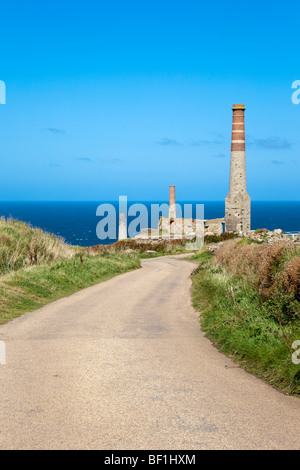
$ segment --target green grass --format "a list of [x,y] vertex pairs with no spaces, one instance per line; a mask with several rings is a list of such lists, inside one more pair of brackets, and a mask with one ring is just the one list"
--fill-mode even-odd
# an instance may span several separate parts
[[[148,257],[152,257],[164,255],[186,253],[186,245],[188,241],[183,239],[157,240],[152,240],[126,239],[117,242],[111,245],[105,245],[107,246],[99,245],[94,246],[84,249],[88,253],[97,253],[107,251],[111,253],[119,253],[126,252],[129,250],[144,256]],[[148,255],[144,252],[151,250],[157,252],[153,254]]]
[[156,258],[164,256],[167,256],[171,254],[169,253],[167,253],[157,252],[152,254],[140,253],[139,255],[140,259],[147,259]]
[[212,257],[211,253],[208,251],[204,249],[200,252],[193,255],[189,258],[190,260],[201,261],[203,262],[204,261],[210,260]]
[[207,337],[211,339],[221,352],[231,357],[240,364],[249,372],[258,376],[274,387],[286,393],[300,396],[300,365],[294,365],[291,359],[292,350],[291,346],[294,340],[300,340],[300,321],[295,321],[280,325],[276,320],[276,316],[271,315],[267,303],[253,286],[244,279],[231,276],[217,263],[210,253],[204,252],[192,257],[200,262],[192,276],[193,286],[192,294],[194,307],[200,312],[201,326]]
[[66,244],[62,238],[46,233],[39,229],[35,229],[26,223],[14,220],[0,220],[0,325],[27,312],[37,309],[48,303],[100,282],[107,280],[114,276],[140,267],[140,261],[138,255],[134,253],[115,252],[106,250],[100,252],[90,253],[83,248]]
[[140,253],[139,255],[140,259],[148,259],[174,255],[190,253],[184,248],[179,249],[175,250],[165,251],[167,252],[161,251],[157,251],[159,252],[149,254],[145,253]]
[[26,223],[15,220],[0,220],[0,276],[7,273],[20,269],[27,266],[37,265],[55,261],[64,258],[72,258],[80,248],[74,247],[64,243],[63,239],[47,233],[39,229],[35,229]]
[[84,255],[80,257],[76,256],[70,259],[62,259],[58,261],[42,265],[38,265],[20,269],[10,273],[0,278],[0,325],[27,312],[37,309],[48,303],[71,294],[79,290],[109,279],[114,276],[140,267],[140,262],[138,256],[130,254],[105,254],[92,256]]
[[244,245],[259,244],[264,243],[247,237],[243,237],[240,241],[239,239],[238,245]]
[[[185,252],[185,240],[176,240],[144,243],[133,240],[125,240],[117,242],[112,245],[84,248],[68,245],[60,238],[39,229],[35,229],[26,223],[14,220],[0,220],[0,325],[27,312],[37,309],[48,303],[71,294],[81,289],[109,279],[114,276],[140,267],[140,259]],[[152,249],[157,252],[148,256],[144,251]]]

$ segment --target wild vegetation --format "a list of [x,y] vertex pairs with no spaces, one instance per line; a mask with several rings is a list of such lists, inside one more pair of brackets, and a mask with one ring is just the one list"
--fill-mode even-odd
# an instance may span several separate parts
[[87,253],[81,248],[66,244],[62,239],[38,229],[34,229],[25,223],[13,220],[6,221],[0,220],[0,323],[4,323],[15,317],[38,308],[52,301],[71,294],[81,289],[108,279],[114,276],[140,267],[139,257],[133,253]]
[[146,239],[145,241],[130,239],[125,240],[121,240],[111,245],[98,245],[90,247],[85,249],[85,252],[90,253],[100,253],[107,252],[114,253],[135,252],[138,254],[142,255],[149,251],[154,252],[159,256],[166,254],[174,254],[181,253],[187,251],[185,249],[187,241],[182,239],[182,240],[174,239],[176,240],[147,241]]
[[34,229],[25,223],[15,220],[0,220],[0,275],[28,266],[42,264],[55,261],[63,258],[68,259],[75,255],[76,249],[64,243],[62,239],[38,229]]
[[275,387],[287,393],[300,395],[300,366],[292,363],[293,342],[300,339],[300,246],[287,242],[267,243],[259,244],[247,239],[225,242],[213,255],[207,250],[195,257],[201,262],[193,275],[193,304],[201,313],[201,324],[208,337],[225,353],[231,356],[249,371],[259,376]]
[[[39,229],[35,229],[24,223],[14,220],[0,220],[0,323],[3,323],[15,317],[38,308],[49,302],[71,294],[81,289],[108,279],[114,276],[140,267],[140,258],[172,254],[185,251],[185,240],[173,240],[158,242],[136,242],[132,240],[123,240],[110,245],[99,245],[87,248],[72,246],[65,243],[63,239],[47,233]],[[154,253],[148,254],[149,249]]]
[[[300,366],[293,363],[291,359],[293,342],[300,339],[300,245],[281,241],[274,243],[263,243],[247,238],[240,239],[232,235],[224,234],[219,237],[206,238],[206,243],[214,243],[214,255],[205,250],[195,257],[200,263],[193,275],[193,304],[201,313],[202,328],[221,350],[238,361],[248,370],[267,380],[270,384],[288,393],[300,395]],[[186,240],[168,240],[155,242],[124,240],[106,246],[100,245],[87,248],[75,247],[67,244],[61,239],[21,222],[0,220],[0,324],[50,302],[120,274],[140,267],[140,258],[185,252]]]
[[226,232],[219,235],[206,235],[204,238],[205,243],[217,243],[233,239],[237,238],[239,236],[235,233],[231,232]]
[[291,243],[281,242],[270,244],[256,245],[240,242],[236,243],[230,243],[216,251],[216,258],[220,265],[224,267],[231,275],[239,278],[250,284],[259,292],[270,315],[274,317],[279,323],[286,324],[290,322],[296,322],[300,320],[300,247]]

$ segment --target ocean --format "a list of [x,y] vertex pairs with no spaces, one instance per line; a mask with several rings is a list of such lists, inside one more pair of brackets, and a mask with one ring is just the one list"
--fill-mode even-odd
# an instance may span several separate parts
[[[96,233],[96,227],[101,218],[96,213],[97,207],[103,202],[17,202],[0,202],[0,216],[9,217],[26,222],[47,232],[63,237],[67,243],[74,245],[87,246],[112,243],[117,239],[107,241],[99,240]],[[279,228],[287,232],[300,232],[300,201],[268,202],[252,201],[252,212],[251,229],[264,228],[271,230]],[[224,201],[218,202],[205,202],[199,201],[198,204],[204,204],[204,215],[205,219],[219,218],[223,217],[225,212],[225,205]],[[193,215],[195,218],[195,212],[196,202],[187,201],[178,203],[181,205],[186,204],[193,204]],[[151,202],[139,202],[145,204],[148,209],[150,221],[150,210]],[[112,203],[118,212],[118,202],[108,202]],[[152,202],[156,204],[161,204],[166,201],[161,202]],[[128,208],[129,206],[135,202],[128,202]],[[128,224],[132,218],[128,217]]]

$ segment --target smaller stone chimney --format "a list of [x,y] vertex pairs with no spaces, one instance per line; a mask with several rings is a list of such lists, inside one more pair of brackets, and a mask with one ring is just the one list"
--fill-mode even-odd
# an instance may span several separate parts
[[169,199],[169,214],[170,224],[176,221],[176,209],[175,190],[175,186],[173,185],[170,186]]

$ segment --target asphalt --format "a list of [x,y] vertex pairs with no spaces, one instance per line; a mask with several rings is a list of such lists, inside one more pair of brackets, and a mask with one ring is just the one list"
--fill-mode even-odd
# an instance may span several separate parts
[[198,314],[192,307],[190,297],[191,280],[190,275],[195,265],[187,260],[166,257],[142,261],[142,269],[122,275],[50,304],[0,327],[0,339],[6,343],[6,365],[0,365],[0,449],[26,449],[183,450],[206,449],[299,449],[300,417],[300,402],[298,398],[285,396],[246,372],[218,351],[200,330]]

